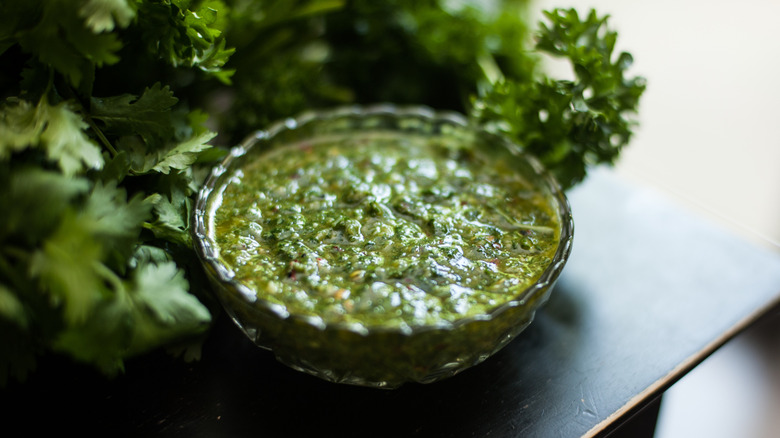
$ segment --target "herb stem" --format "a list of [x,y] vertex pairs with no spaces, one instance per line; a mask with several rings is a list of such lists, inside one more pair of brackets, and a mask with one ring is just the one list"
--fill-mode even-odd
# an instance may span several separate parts
[[80,107],[81,111],[80,111],[84,121],[86,122],[102,144],[110,153],[112,157],[116,157],[118,153],[111,143],[94,121],[80,97],[72,88],[70,85],[66,85],[67,90],[73,99],[77,101]]
[[124,298],[126,295],[126,290],[123,283],[121,278],[112,270],[107,267],[102,263],[96,262],[94,266],[95,271],[107,281],[111,285],[113,289],[120,297]]
[[104,146],[110,151],[112,157],[117,157],[118,153],[109,140],[105,136],[100,128],[96,124],[89,114],[83,113],[84,118],[90,126],[90,127]]
[[479,66],[490,86],[494,86],[505,79],[504,75],[492,55],[488,53],[484,53],[477,57],[477,62]]

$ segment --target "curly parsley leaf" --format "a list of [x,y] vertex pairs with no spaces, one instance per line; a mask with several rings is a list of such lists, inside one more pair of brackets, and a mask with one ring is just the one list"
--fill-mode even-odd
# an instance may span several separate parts
[[227,47],[223,34],[225,23],[219,11],[228,9],[223,2],[216,0],[197,1],[185,0],[168,0],[159,2],[139,2],[139,14],[148,20],[141,33],[151,53],[173,66],[195,68],[211,75],[227,85],[231,78],[233,70],[223,68],[235,50]]
[[566,189],[585,179],[589,166],[605,163],[613,163],[625,145],[629,144],[636,122],[630,117],[637,112],[640,98],[647,86],[643,77],[626,77],[626,71],[632,64],[631,55],[625,52],[615,56],[614,51],[617,33],[607,28],[607,16],[601,18],[592,10],[583,20],[575,9],[557,10],[544,12],[550,24],[541,23],[536,48],[539,52],[568,59],[574,72],[575,80],[556,80],[544,77],[531,81],[500,80],[475,102],[472,116],[480,123],[510,136],[531,153],[537,155]]

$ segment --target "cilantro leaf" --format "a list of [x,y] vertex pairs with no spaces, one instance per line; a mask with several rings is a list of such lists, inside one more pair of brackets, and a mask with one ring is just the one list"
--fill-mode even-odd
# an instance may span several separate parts
[[116,294],[103,298],[95,307],[90,320],[77,324],[72,324],[62,331],[53,343],[53,349],[64,352],[81,361],[94,364],[109,376],[123,370],[123,359],[142,353],[185,337],[190,337],[205,330],[211,320],[210,312],[192,295],[187,292],[188,284],[182,273],[172,261],[158,263],[144,263],[133,270],[131,279],[122,283]]
[[208,150],[213,146],[207,143],[217,135],[203,127],[208,115],[200,111],[184,112],[178,110],[174,111],[174,107],[178,102],[169,87],[157,83],[146,89],[140,97],[129,94],[104,98],[92,98],[90,116],[101,124],[101,129],[105,134],[116,137],[116,149],[125,154],[131,170],[140,175],[152,171],[164,173],[186,169],[196,162],[201,152]]
[[146,223],[145,227],[153,232],[155,237],[187,246],[191,246],[191,239],[188,233],[187,215],[182,212],[189,211],[189,203],[183,200],[182,203],[177,206],[166,197],[159,194],[155,193],[146,200],[153,205],[153,210],[155,217],[154,221]]
[[168,174],[163,174],[156,176],[154,186],[158,188],[158,192],[149,196],[146,201],[153,205],[153,219],[145,223],[144,227],[152,232],[156,238],[175,243],[186,248],[192,248],[192,242],[189,232],[189,218],[192,212],[193,201],[190,196],[197,190],[189,172],[173,172]]
[[71,323],[81,323],[88,318],[102,295],[106,293],[106,282],[116,285],[117,277],[114,271],[121,273],[128,258],[134,249],[143,222],[149,214],[150,207],[137,196],[127,202],[124,189],[117,188],[114,184],[104,185],[99,182],[94,186],[82,209],[69,209],[64,212],[56,229],[31,256],[30,273],[38,280],[57,306],[63,305],[65,320]]
[[62,102],[54,106],[48,105],[45,101],[41,101],[38,108],[39,116],[45,126],[40,135],[40,142],[44,145],[48,158],[57,163],[65,175],[73,175],[81,171],[89,169],[99,169],[104,163],[100,148],[90,139],[84,131],[88,128],[88,124],[84,121],[80,115],[71,110],[68,102]]
[[78,113],[74,112],[68,102],[61,102],[56,105],[50,105],[44,97],[34,106],[26,101],[14,99],[0,110],[0,158],[8,157],[12,153],[31,147],[38,146],[43,148],[48,159],[57,164],[65,175],[69,176],[88,169],[97,169],[103,166],[103,159],[100,148],[88,137],[85,131],[88,126]]
[[80,214],[90,230],[92,238],[102,242],[105,263],[118,272],[122,273],[127,259],[135,249],[143,223],[150,215],[151,205],[143,200],[139,193],[128,200],[125,189],[117,186],[116,182],[104,183],[97,181]]
[[[180,330],[187,332],[189,327],[203,325],[210,321],[210,315],[206,308],[192,295],[187,293],[188,285],[183,273],[173,262],[154,264],[146,264],[134,271],[135,288],[133,292],[138,306],[148,312],[147,316],[159,326],[175,327],[181,323]],[[138,341],[140,345],[148,343],[148,337],[144,337]]]
[[122,183],[126,177],[130,174],[131,167],[131,163],[127,153],[123,151],[119,151],[112,158],[108,160],[100,171],[95,173],[97,180],[105,183],[112,182]]
[[25,149],[31,145],[38,143],[44,124],[42,118],[33,104],[25,100],[15,99],[9,99],[0,109],[0,159],[6,159],[15,152]]
[[120,153],[126,153],[131,170],[137,174],[146,174],[151,172],[168,173],[186,169],[198,160],[201,155],[213,147],[209,142],[217,135],[213,132],[205,131],[179,142],[172,140],[162,143],[148,143],[138,136],[129,136],[121,137],[117,142],[117,147]]
[[0,210],[4,212],[0,217],[0,243],[10,241],[30,245],[37,245],[44,237],[49,235],[59,223],[64,213],[75,200],[89,190],[90,184],[87,179],[68,177],[58,172],[25,166],[11,170],[9,174],[0,176],[0,183],[7,189],[0,192]]
[[128,353],[133,356],[173,342],[191,338],[205,332],[211,321],[211,312],[193,295],[188,292],[189,285],[182,271],[172,262],[142,264],[134,273],[133,280],[134,288],[131,293],[134,304],[134,319],[136,323],[131,344],[128,347]]
[[79,15],[85,19],[85,24],[95,33],[99,33],[107,31],[112,31],[117,26],[124,28],[127,27],[135,16],[135,11],[131,4],[128,4],[127,0],[87,0],[79,10]]
[[178,100],[168,86],[162,86],[159,82],[150,87],[145,89],[141,96],[129,94],[102,98],[92,97],[90,108],[90,114],[92,118],[103,123],[105,132],[116,135],[139,135],[148,142],[157,143],[166,140],[171,134],[171,109],[177,104]]
[[157,163],[152,169],[162,173],[168,173],[174,170],[182,170],[187,168],[197,160],[200,153],[212,147],[208,142],[212,140],[217,134],[213,132],[204,132],[195,136],[176,145],[171,149],[161,154]]
[[74,8],[71,2],[63,0],[42,1],[39,21],[33,26],[20,31],[18,42],[25,51],[32,54],[43,64],[49,65],[69,79],[70,83],[78,88],[87,89],[91,86],[82,82],[86,79],[91,82],[96,66],[114,64],[120,59],[117,53],[122,47],[122,42],[115,33],[95,33],[85,22],[78,9]]
[[64,320],[69,324],[83,323],[88,317],[101,296],[106,292],[101,273],[102,261],[102,246],[92,235],[88,223],[81,221],[74,211],[67,211],[63,216],[58,227],[32,255],[30,262],[30,275],[50,297],[52,306],[62,307]]
[[96,367],[109,377],[115,375],[123,370],[123,360],[126,356],[127,347],[131,341],[134,322],[130,313],[131,309],[124,293],[119,295],[108,295],[98,298],[91,311],[88,319],[77,321],[70,321],[62,330],[58,332],[50,342],[50,347],[53,351],[64,353],[73,358],[84,363],[88,363]]

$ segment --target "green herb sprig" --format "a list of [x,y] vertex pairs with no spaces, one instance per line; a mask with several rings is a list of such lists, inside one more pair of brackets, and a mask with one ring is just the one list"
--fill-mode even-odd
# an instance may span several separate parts
[[541,23],[535,46],[535,52],[569,60],[575,79],[553,79],[544,75],[528,80],[502,77],[493,82],[489,90],[475,97],[471,113],[476,122],[512,138],[527,151],[537,156],[567,190],[585,178],[590,167],[599,164],[614,164],[621,151],[631,140],[640,99],[646,88],[644,77],[626,77],[626,70],[633,64],[633,58],[627,51],[615,56],[616,32],[607,28],[608,15],[601,17],[593,10],[582,20],[575,9],[544,11],[549,23]]

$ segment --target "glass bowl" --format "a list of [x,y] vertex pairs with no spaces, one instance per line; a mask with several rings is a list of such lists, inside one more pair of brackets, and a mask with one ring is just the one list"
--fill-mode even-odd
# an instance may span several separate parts
[[[258,346],[272,350],[278,360],[295,369],[334,382],[393,389],[407,382],[431,383],[456,374],[487,359],[510,342],[533,321],[535,312],[547,299],[571,252],[573,224],[569,203],[555,179],[533,158],[505,139],[470,125],[462,115],[416,106],[373,105],[310,112],[277,123],[248,137],[214,168],[199,193],[194,213],[194,243],[217,296],[234,323]],[[475,200],[488,199],[490,190],[502,190],[502,182],[480,186],[482,175],[459,169],[451,175],[473,198],[437,186],[437,168],[445,173],[453,161],[431,169],[429,157],[409,158],[394,148],[408,147],[411,155],[430,146],[433,154],[464,157],[479,156],[511,170],[506,178],[529,187],[504,195],[505,199],[531,197],[545,208],[530,215],[535,221],[544,216],[553,226],[525,225],[515,213],[497,220],[510,228],[493,232],[495,225],[478,222],[496,205],[487,203],[478,212],[480,220],[447,214]],[[350,216],[355,205],[390,224],[389,233],[374,239],[367,229],[380,222],[368,218],[362,224],[363,234],[350,234],[348,220],[359,230],[353,219],[337,219],[317,235],[317,227],[340,214]],[[325,270],[321,256],[302,268],[295,254],[272,252],[272,248],[302,248],[300,258],[308,257],[312,245],[321,253],[349,249],[353,255],[329,260]],[[406,197],[423,185],[419,197],[427,201],[433,192],[441,196],[427,205],[429,220],[414,224],[415,214],[402,208],[418,201],[407,197],[393,205],[388,196]],[[350,175],[371,162],[374,166],[363,182],[311,183],[335,167]],[[267,201],[280,191],[285,194],[302,192],[300,184],[331,204]],[[253,171],[257,178],[286,173],[290,186],[258,189],[251,183]],[[274,228],[280,208],[299,220],[311,209],[311,216],[295,230]],[[319,154],[305,166],[334,162],[316,171],[283,162],[300,159],[313,151]],[[490,279],[483,290],[464,288],[476,271]],[[401,163],[417,172],[414,178],[383,171]],[[515,255],[537,263],[537,271],[517,265]],[[381,184],[364,186],[377,175],[403,185]],[[389,273],[400,266],[420,278],[405,278]],[[417,230],[409,242],[402,239],[401,226]],[[457,220],[466,225],[453,231],[443,222]],[[455,258],[443,258],[444,268],[436,262],[446,249]],[[336,195],[321,193],[324,186],[337,187]],[[540,250],[544,233],[548,236],[545,257]],[[243,190],[244,201],[226,200]],[[496,265],[510,271],[518,274],[494,273]],[[248,200],[266,200],[248,207],[240,203]],[[377,243],[385,248],[383,253],[370,253]],[[358,157],[348,162],[349,153]],[[474,254],[468,261],[461,255]]]

